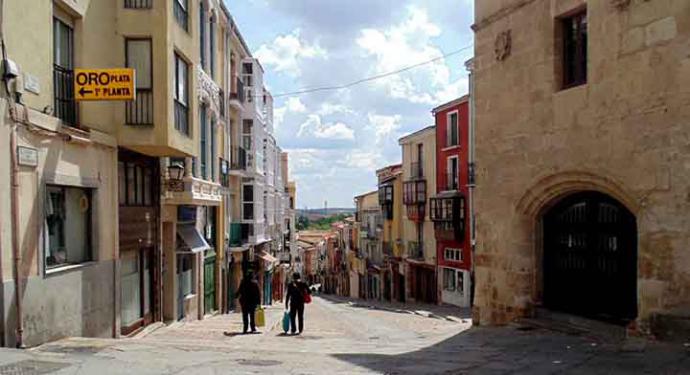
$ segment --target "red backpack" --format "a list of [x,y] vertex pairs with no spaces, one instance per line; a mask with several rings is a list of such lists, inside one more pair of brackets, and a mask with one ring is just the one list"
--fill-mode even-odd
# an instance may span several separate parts
[[304,289],[303,290],[303,295],[304,303],[307,304],[311,303],[312,302],[312,298],[310,293],[309,292],[307,288],[306,288]]

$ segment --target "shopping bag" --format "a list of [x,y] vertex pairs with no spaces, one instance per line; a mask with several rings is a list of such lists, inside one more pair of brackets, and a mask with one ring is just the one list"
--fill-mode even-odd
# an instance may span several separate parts
[[309,292],[304,292],[304,303],[307,304],[308,304],[312,302],[312,298]]
[[264,327],[265,325],[265,312],[263,308],[259,306],[255,312],[255,323],[257,327]]
[[290,318],[289,311],[285,311],[283,316],[282,323],[282,327],[284,332],[287,333],[290,329]]

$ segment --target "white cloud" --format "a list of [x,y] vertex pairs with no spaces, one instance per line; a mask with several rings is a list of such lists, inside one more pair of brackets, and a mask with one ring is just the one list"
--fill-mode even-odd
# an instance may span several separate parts
[[285,105],[288,111],[296,113],[302,113],[306,112],[306,107],[300,99],[301,98],[295,97],[291,97],[289,98],[288,98]]
[[275,72],[284,72],[294,77],[299,77],[302,73],[301,69],[304,59],[322,58],[327,58],[327,52],[317,44],[310,44],[301,37],[300,29],[295,29],[290,34],[280,35],[270,44],[264,44],[260,46],[255,55],[266,67],[272,67]]
[[378,115],[370,113],[368,117],[369,122],[373,128],[376,139],[376,143],[380,143],[390,137],[395,137],[397,132],[401,126],[401,120],[403,118],[399,115],[388,116],[382,115]]
[[354,130],[342,122],[328,123],[323,123],[321,117],[315,114],[313,114],[308,116],[307,120],[301,125],[297,134],[298,137],[312,136],[319,139],[342,140],[346,140],[350,141],[355,139]]
[[[356,41],[365,56],[375,58],[374,73],[379,74],[395,71],[410,66],[411,64],[424,62],[443,56],[443,52],[433,44],[432,40],[440,36],[442,32],[441,28],[430,20],[426,10],[415,6],[409,6],[407,18],[403,21],[384,30],[374,29],[364,29]],[[446,88],[450,83],[451,72],[445,61],[441,59],[400,74],[392,75],[386,78],[375,82],[376,86],[384,89],[394,98],[407,100],[413,103],[431,105],[438,104],[438,97],[435,93]]]
[[329,102],[324,102],[316,113],[320,115],[326,116],[338,113],[345,114],[352,114],[355,112],[350,108],[343,104],[336,104]]

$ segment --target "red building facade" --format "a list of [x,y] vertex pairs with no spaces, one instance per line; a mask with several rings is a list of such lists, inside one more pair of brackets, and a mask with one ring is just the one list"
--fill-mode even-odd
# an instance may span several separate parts
[[433,222],[437,241],[437,257],[439,302],[466,307],[470,306],[471,239],[468,201],[469,191],[469,153],[468,149],[469,129],[469,97],[465,96],[435,108],[432,112],[435,117],[436,133],[436,168],[437,192],[430,200],[430,217]]

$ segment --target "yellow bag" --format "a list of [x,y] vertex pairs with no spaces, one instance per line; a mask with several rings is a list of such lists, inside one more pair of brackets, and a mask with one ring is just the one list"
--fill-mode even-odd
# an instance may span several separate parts
[[259,306],[255,312],[255,323],[257,327],[264,327],[265,325],[265,312],[263,308]]

